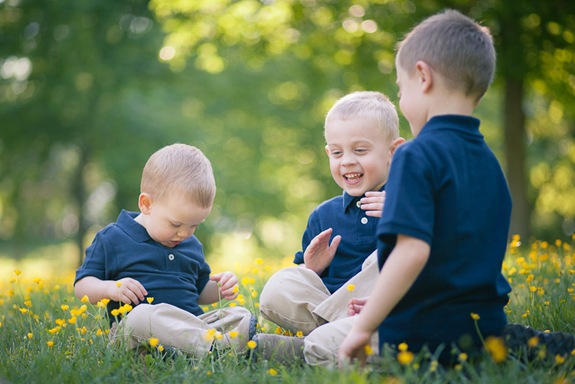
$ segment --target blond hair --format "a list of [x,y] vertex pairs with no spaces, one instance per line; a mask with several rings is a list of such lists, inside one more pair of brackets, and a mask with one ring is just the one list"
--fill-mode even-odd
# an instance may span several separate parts
[[183,196],[199,206],[203,208],[211,207],[215,197],[216,189],[215,180],[210,162],[204,154],[196,147],[184,144],[173,144],[164,147],[152,154],[145,165],[142,175],[140,192],[149,194],[155,199],[161,199],[167,196]]
[[465,95],[475,97],[478,101],[487,90],[493,79],[496,61],[496,55],[491,34],[487,28],[480,25],[473,20],[454,10],[447,10],[426,19],[409,32],[397,47],[397,61],[403,70],[409,74],[413,74],[417,61],[424,61],[434,70],[440,73],[445,80],[448,87],[463,91]]
[[373,119],[389,140],[399,137],[399,121],[396,109],[392,102],[382,93],[374,91],[359,91],[345,95],[336,102],[328,112],[325,119],[325,127],[330,120],[336,119],[345,120],[357,118],[362,118]]

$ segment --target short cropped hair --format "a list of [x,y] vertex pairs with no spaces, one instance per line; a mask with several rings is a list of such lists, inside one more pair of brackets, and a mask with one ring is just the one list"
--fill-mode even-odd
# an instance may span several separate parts
[[328,112],[325,119],[325,128],[330,120],[338,119],[343,120],[358,118],[362,118],[373,119],[389,140],[399,137],[399,121],[397,112],[395,106],[384,94],[374,91],[358,91],[346,95],[339,99]]
[[172,144],[162,148],[151,155],[144,167],[141,180],[140,192],[149,194],[155,199],[160,199],[167,197],[181,196],[203,208],[211,207],[215,198],[216,186],[211,163],[203,153],[196,147],[184,144]]
[[415,71],[416,63],[421,60],[430,65],[432,69],[440,73],[445,80],[448,87],[462,91],[468,96],[472,96],[479,100],[487,90],[493,79],[496,62],[496,54],[493,44],[493,40],[488,28],[480,25],[473,20],[454,10],[448,10],[429,17],[413,28],[397,46],[397,61],[403,70],[411,75]]

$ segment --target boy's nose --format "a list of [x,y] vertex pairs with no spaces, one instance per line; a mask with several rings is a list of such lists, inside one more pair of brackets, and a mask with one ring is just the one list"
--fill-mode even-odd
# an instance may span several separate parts
[[348,155],[344,155],[341,160],[341,164],[345,166],[348,165],[355,164],[356,162],[356,160],[354,156],[350,154],[346,154]]

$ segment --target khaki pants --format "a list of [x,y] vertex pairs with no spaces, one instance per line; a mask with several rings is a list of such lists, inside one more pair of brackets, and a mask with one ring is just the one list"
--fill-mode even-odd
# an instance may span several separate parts
[[[314,365],[333,366],[337,365],[337,355],[339,347],[353,324],[353,318],[347,315],[348,303],[351,298],[368,297],[379,275],[377,260],[377,252],[373,252],[363,263],[362,270],[333,294],[329,292],[318,275],[314,272],[301,266],[286,268],[274,274],[265,285],[260,296],[260,312],[264,318],[294,333],[300,331],[306,336],[304,353],[307,363]],[[377,353],[378,339],[375,333],[371,347]],[[353,290],[348,288],[354,286]]]
[[218,348],[233,348],[239,352],[243,351],[249,339],[250,325],[252,315],[250,311],[242,307],[228,307],[207,312],[199,316],[194,315],[170,304],[161,303],[156,305],[142,304],[135,307],[119,324],[116,339],[121,335],[127,342],[127,347],[133,349],[148,341],[152,337],[159,339],[161,345],[175,348],[191,356],[201,357],[207,354],[211,349],[213,343]]

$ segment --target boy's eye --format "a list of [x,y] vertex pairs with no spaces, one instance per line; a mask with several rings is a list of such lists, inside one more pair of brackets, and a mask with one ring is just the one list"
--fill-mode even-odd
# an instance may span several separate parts
[[359,148],[355,149],[356,154],[357,153],[361,153],[359,154],[367,152],[367,149],[363,148]]
[[341,156],[342,152],[340,151],[331,151],[331,155],[335,157]]

